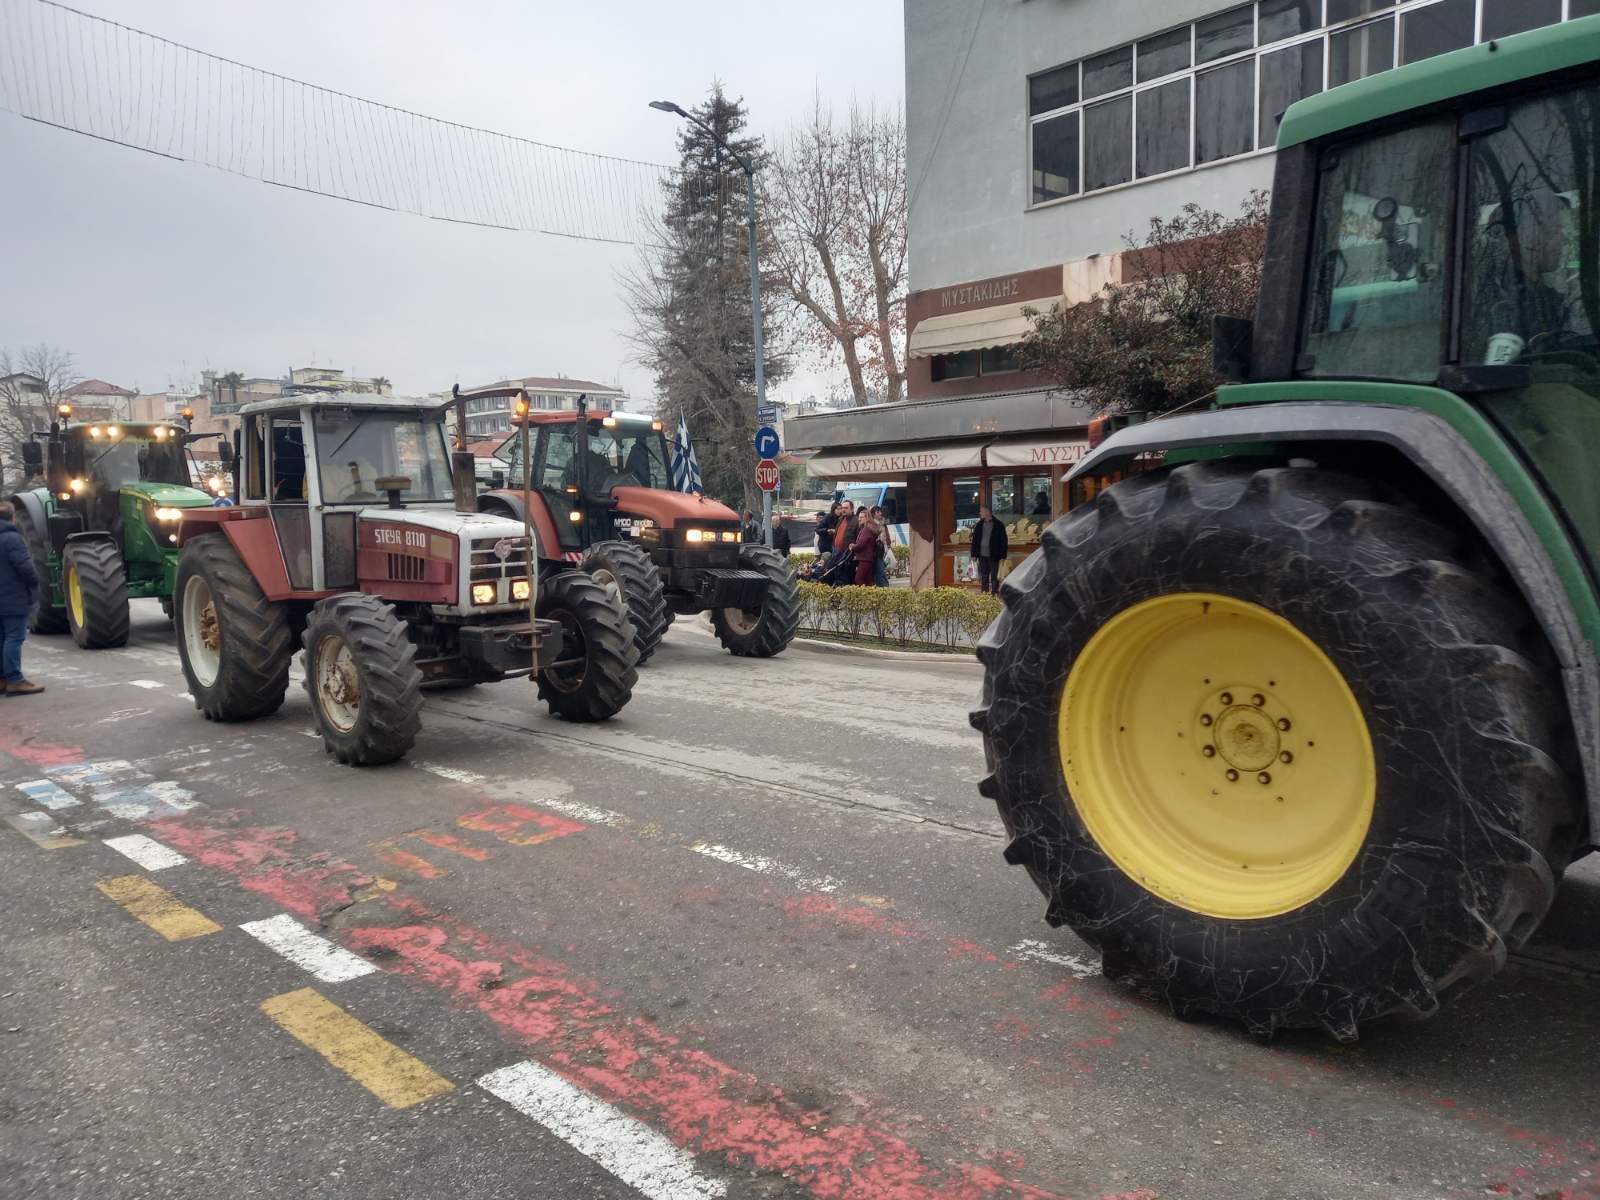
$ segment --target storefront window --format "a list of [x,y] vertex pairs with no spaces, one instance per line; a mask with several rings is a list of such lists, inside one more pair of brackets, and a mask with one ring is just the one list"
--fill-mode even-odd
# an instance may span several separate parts
[[1021,505],[1021,498],[1016,485],[1016,478],[1012,476],[999,476],[990,480],[990,493],[991,507],[1001,522],[1007,522],[1011,516],[1019,512]]
[[956,479],[953,484],[955,525],[957,530],[968,528],[979,520],[979,511],[983,501],[982,497],[984,481],[980,478]]
[[1053,515],[1050,494],[1051,481],[1048,475],[1023,476],[1020,496],[1025,514],[1033,518],[1047,520]]

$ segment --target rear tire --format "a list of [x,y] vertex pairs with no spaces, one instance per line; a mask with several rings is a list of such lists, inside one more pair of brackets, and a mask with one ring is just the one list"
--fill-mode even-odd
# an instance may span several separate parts
[[415,663],[416,648],[391,605],[372,595],[348,592],[316,603],[303,631],[305,685],[326,749],[341,763],[362,766],[379,765],[401,759],[413,746],[420,727],[422,673]]
[[655,651],[666,629],[666,611],[659,571],[646,552],[631,542],[613,540],[597,543],[585,554],[582,569],[613,593],[625,609],[632,627],[639,666],[643,665]]
[[637,679],[637,654],[632,626],[609,592],[583,571],[559,571],[541,580],[537,600],[538,617],[560,621],[564,638],[560,661],[567,665],[546,667],[537,677],[538,695],[555,717],[575,722],[593,722],[611,718],[627,704]]
[[14,501],[17,526],[27,546],[38,582],[38,599],[30,615],[30,631],[44,635],[67,632],[69,628],[66,606],[51,603],[52,582],[48,564],[48,549],[44,530],[36,528],[20,502]]
[[182,549],[176,574],[175,591],[177,639],[184,675],[197,707],[207,719],[226,722],[256,719],[276,711],[283,704],[294,647],[285,606],[269,601],[224,533],[193,537]]
[[[1320,1027],[1341,1041],[1355,1040],[1363,1023],[1387,1016],[1431,1016],[1447,991],[1494,974],[1540,923],[1580,827],[1555,676],[1514,592],[1461,566],[1456,537],[1413,512],[1372,500],[1366,482],[1320,470],[1197,463],[1124,481],[1051,525],[1036,552],[1001,585],[1004,611],[978,644],[986,679],[972,722],[983,734],[989,771],[979,790],[994,801],[1011,836],[1006,861],[1025,867],[1048,900],[1047,921],[1070,926],[1104,954],[1105,972],[1162,997],[1179,1016],[1203,1012],[1241,1021],[1262,1038],[1283,1027]],[[1333,735],[1318,750],[1313,727],[1333,733],[1315,701],[1300,708],[1282,657],[1254,642],[1214,637],[1247,608],[1291,630],[1332,666],[1371,753],[1343,756]],[[1274,838],[1304,837],[1324,822],[1349,844],[1349,858],[1295,860]],[[1185,841],[1177,797],[1210,795],[1238,808]],[[1371,771],[1365,818],[1331,819],[1328,799]],[[1148,641],[1125,636],[1158,604],[1170,605],[1180,620]],[[1301,861],[1317,862],[1308,898],[1279,890]],[[1241,896],[1270,899],[1248,916],[1226,915]],[[1219,718],[1210,691],[1234,693]],[[1202,867],[1221,883],[1190,887]],[[1228,821],[1250,830],[1230,841]],[[1160,738],[1160,753],[1138,752]]]
[[109,539],[98,539],[73,541],[66,545],[62,559],[63,591],[68,600],[66,607],[69,628],[77,645],[85,650],[125,646],[128,639],[130,622],[126,572],[121,554]]
[[797,577],[785,558],[774,550],[761,545],[747,544],[740,547],[740,561],[743,568],[759,572],[767,578],[767,585],[760,608],[755,610],[715,609],[711,614],[713,628],[721,645],[735,656],[772,657],[786,649],[796,634],[799,620],[799,594]]

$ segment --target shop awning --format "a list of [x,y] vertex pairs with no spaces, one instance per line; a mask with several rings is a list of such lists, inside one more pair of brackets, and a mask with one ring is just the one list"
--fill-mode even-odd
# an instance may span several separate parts
[[840,453],[818,453],[807,460],[807,471],[812,477],[840,480],[850,480],[866,478],[899,479],[911,472],[980,467],[985,441],[972,441],[928,446],[875,447]]
[[1008,345],[1021,341],[1031,326],[1031,320],[1022,314],[1025,307],[1044,312],[1060,300],[1057,296],[926,318],[915,326],[909,338],[909,355],[914,358]]
[[1024,438],[995,440],[985,450],[986,464],[991,467],[1004,466],[1043,468],[1074,465],[1087,455],[1089,447],[1086,437],[1074,436],[1065,430],[1054,433]]

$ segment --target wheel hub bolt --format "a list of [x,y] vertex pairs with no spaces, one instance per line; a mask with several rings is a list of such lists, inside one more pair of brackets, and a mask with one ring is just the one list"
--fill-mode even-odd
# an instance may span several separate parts
[[1285,764],[1292,763],[1293,759],[1292,753],[1288,751],[1283,751],[1279,757],[1281,762]]
[[1231,693],[1225,692],[1220,695],[1220,702],[1225,706],[1231,706],[1233,703],[1233,698]]
[[1230,768],[1226,771],[1226,777],[1230,782],[1239,780],[1239,774],[1237,770]]
[[1288,731],[1291,727],[1291,723],[1288,718],[1281,718],[1276,722],[1280,731]]
[[1267,772],[1260,772],[1257,777],[1260,784],[1267,785],[1271,783],[1271,775]]
[[1266,700],[1263,694],[1257,693],[1252,696],[1252,704],[1257,707],[1265,706]]
[[1206,745],[1202,747],[1202,755],[1209,758],[1215,756],[1216,752],[1216,748],[1212,745]]
[[1203,714],[1200,718],[1200,725],[1210,727],[1214,722],[1214,718],[1209,714]]

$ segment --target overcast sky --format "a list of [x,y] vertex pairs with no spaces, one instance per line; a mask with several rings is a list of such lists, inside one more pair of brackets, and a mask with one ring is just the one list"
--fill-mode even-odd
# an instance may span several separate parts
[[[630,362],[615,272],[633,258],[627,248],[442,223],[303,194],[88,139],[0,113],[0,347],[49,342],[73,352],[78,372],[149,392],[193,382],[203,368],[273,376],[310,363],[391,378],[398,392],[421,393],[513,375],[559,374],[620,382],[637,398],[653,394],[650,375]],[[77,7],[247,64],[427,114],[570,147],[661,162],[673,161],[676,119],[645,107],[653,97],[696,103],[715,79],[748,102],[753,129],[771,137],[807,115],[815,92],[842,108],[853,97],[898,107],[904,94],[901,0],[812,0],[804,5],[774,5],[754,0],[625,0],[579,5],[544,0],[461,4],[284,0],[250,4],[192,0],[76,0]],[[776,392],[794,397],[819,388],[821,380],[808,372]]]

